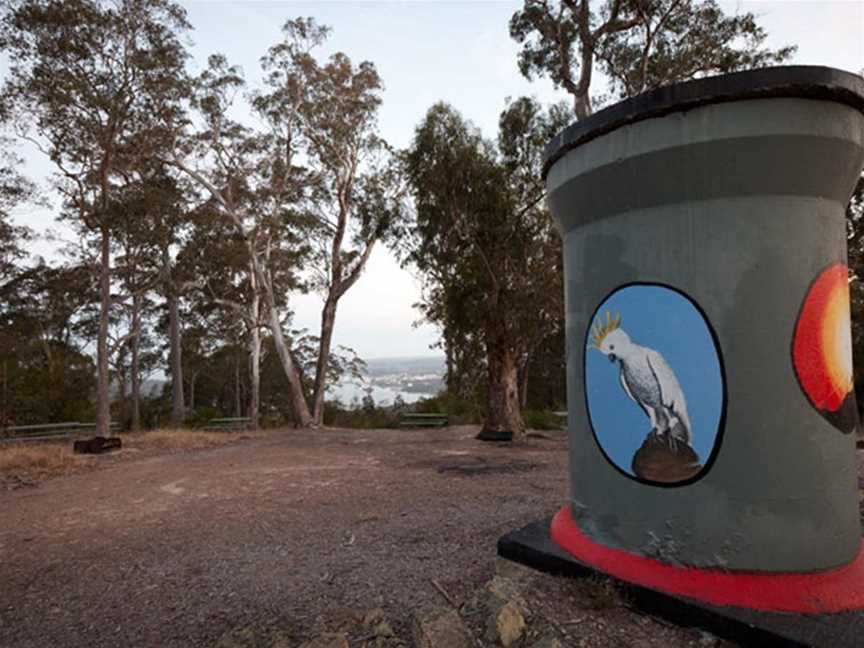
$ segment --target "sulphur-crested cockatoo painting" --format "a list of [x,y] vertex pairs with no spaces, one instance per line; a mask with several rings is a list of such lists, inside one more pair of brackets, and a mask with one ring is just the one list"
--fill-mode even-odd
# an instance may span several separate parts
[[601,317],[592,329],[590,348],[597,350],[620,367],[619,381],[626,395],[642,408],[648,417],[652,428],[651,435],[666,442],[671,450],[677,450],[682,443],[692,448],[692,430],[684,394],[673,370],[658,351],[635,343],[621,327],[621,315],[612,316],[607,310],[605,322]]

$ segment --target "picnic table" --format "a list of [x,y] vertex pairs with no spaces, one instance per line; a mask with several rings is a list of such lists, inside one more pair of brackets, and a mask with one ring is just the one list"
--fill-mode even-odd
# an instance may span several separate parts
[[211,419],[208,423],[205,429],[208,431],[231,431],[246,430],[251,427],[252,419],[247,417],[234,417],[232,418],[225,418]]
[[441,413],[424,413],[406,412],[401,415],[400,427],[446,427],[449,422],[448,415]]

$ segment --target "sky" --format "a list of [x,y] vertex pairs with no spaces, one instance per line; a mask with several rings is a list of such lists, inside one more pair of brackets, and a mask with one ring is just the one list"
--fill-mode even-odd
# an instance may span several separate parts
[[[374,62],[385,84],[379,119],[381,135],[396,147],[409,146],[415,127],[431,105],[442,100],[449,102],[490,137],[495,137],[498,117],[508,96],[532,95],[545,103],[569,99],[546,79],[530,82],[521,76],[516,65],[517,44],[508,37],[508,20],[521,5],[519,1],[482,0],[457,2],[419,1],[387,2],[240,2],[201,0],[182,2],[194,29],[190,35],[193,71],[201,67],[210,53],[220,52],[242,67],[247,81],[254,86],[260,78],[258,59],[279,39],[281,26],[289,17],[310,16],[334,30],[322,54],[344,51],[355,63],[365,59]],[[419,316],[413,305],[420,297],[419,282],[399,265],[383,246],[375,250],[364,275],[340,302],[333,342],[354,348],[364,358],[435,354],[429,347],[438,340],[438,333],[430,324],[415,325]],[[864,69],[864,3],[860,0],[825,1],[776,0],[753,2],[720,2],[727,12],[753,11],[769,35],[769,47],[797,44],[799,49],[791,63],[825,65],[852,71]],[[304,295],[292,299],[296,325],[318,331],[322,301],[318,295]],[[63,234],[63,230],[52,223],[52,211],[29,206],[16,212],[16,219],[42,233],[52,228]],[[21,147],[26,175],[41,182],[53,171],[51,163],[31,148]],[[52,244],[46,240],[34,245],[34,252],[50,255]]]

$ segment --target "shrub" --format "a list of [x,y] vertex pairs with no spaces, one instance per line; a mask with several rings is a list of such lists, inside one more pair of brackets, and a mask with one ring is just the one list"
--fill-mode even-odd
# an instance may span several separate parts
[[448,414],[450,425],[467,424],[473,424],[481,422],[484,414],[483,409],[477,403],[446,391],[442,391],[433,398],[421,399],[410,407],[410,411],[421,413],[441,413]]
[[223,417],[222,416],[221,412],[215,408],[204,406],[196,409],[192,414],[188,416],[184,422],[184,427],[195,428],[200,428],[207,427],[212,419]]
[[566,421],[553,412],[548,410],[524,410],[522,413],[524,423],[527,429],[542,430],[561,430],[566,428]]

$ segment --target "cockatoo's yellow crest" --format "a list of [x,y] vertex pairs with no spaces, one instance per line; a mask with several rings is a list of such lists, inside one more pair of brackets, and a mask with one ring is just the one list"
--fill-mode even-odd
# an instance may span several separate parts
[[602,320],[602,316],[592,329],[591,347],[599,350],[603,341],[608,334],[614,330],[620,328],[621,318],[620,313],[613,317],[607,309],[605,324]]

